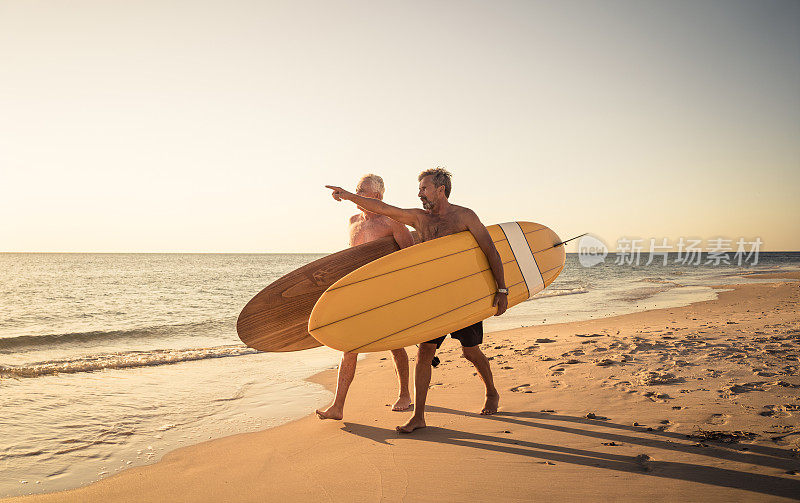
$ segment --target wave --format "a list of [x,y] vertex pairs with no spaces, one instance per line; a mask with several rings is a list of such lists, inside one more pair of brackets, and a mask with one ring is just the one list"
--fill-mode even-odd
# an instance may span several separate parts
[[647,277],[636,280],[638,282],[643,282],[661,284],[669,284],[677,286],[681,286],[681,285],[672,280],[660,277]]
[[790,273],[798,272],[800,268],[794,266],[785,265],[781,266],[766,266],[740,271],[724,274],[725,277],[740,277],[757,276],[765,274]]
[[176,350],[172,349],[168,350],[132,351],[95,355],[63,360],[53,360],[13,366],[0,366],[0,378],[31,378],[64,373],[73,373],[90,372],[108,369],[122,369],[157,366],[182,362],[217,358],[241,356],[258,353],[258,351],[242,345],[229,345],[216,347]]
[[580,294],[589,293],[588,289],[581,287],[569,289],[548,290],[544,290],[534,295],[530,300],[568,295]]
[[662,286],[642,287],[624,292],[614,298],[614,300],[629,302],[635,302],[644,300],[654,296],[659,293],[660,293],[682,286],[678,284],[670,282],[665,282]]
[[127,330],[118,330],[77,332],[42,335],[27,335],[4,338],[0,338],[0,353],[30,349],[39,349],[45,346],[88,344],[106,342],[114,342],[123,339],[139,339],[143,338],[172,336],[184,333],[205,332],[215,328],[232,328],[235,323],[235,318],[228,320],[210,320],[180,324],[158,325]]

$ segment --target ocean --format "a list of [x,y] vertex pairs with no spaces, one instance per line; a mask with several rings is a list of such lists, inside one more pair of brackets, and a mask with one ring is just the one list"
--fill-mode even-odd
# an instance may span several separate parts
[[[0,497],[45,492],[80,486],[133,466],[154,462],[171,449],[227,435],[272,427],[306,415],[331,400],[331,393],[304,378],[337,365],[341,354],[325,347],[294,353],[260,353],[241,344],[235,332],[236,317],[248,300],[271,281],[325,254],[114,254],[0,253]],[[646,265],[616,264],[612,259],[590,268],[581,266],[577,255],[568,254],[566,269],[552,285],[537,296],[486,322],[487,341],[493,331],[610,316],[655,308],[676,307],[715,298],[719,290],[710,286],[745,282],[740,275],[755,271],[800,270],[800,253],[760,253],[758,265],[685,265],[669,255],[667,266],[659,261]]]

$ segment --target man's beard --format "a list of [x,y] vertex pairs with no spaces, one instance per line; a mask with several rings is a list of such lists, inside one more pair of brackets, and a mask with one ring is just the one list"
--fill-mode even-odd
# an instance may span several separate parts
[[433,203],[428,200],[427,198],[423,197],[421,197],[422,204],[424,209],[429,210],[431,210],[433,207]]

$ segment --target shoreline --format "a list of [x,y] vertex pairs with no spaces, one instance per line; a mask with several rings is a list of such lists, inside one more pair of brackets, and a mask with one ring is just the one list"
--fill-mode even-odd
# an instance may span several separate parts
[[[483,450],[484,456],[505,464],[517,456],[530,463],[528,458],[547,459],[541,462],[535,461],[529,469],[535,472],[555,465],[566,465],[572,468],[565,476],[569,478],[575,475],[575,466],[591,467],[596,471],[600,462],[600,470],[617,471],[624,477],[634,478],[668,469],[688,476],[661,476],[680,485],[710,484],[705,480],[694,480],[674,465],[655,467],[660,461],[659,457],[642,458],[640,462],[621,459],[623,440],[619,444],[601,446],[606,450],[619,452],[602,453],[591,451],[591,455],[570,446],[543,444],[516,437],[514,429],[535,430],[527,433],[534,435],[539,430],[557,432],[562,436],[570,433],[561,424],[565,423],[593,431],[600,438],[625,437],[628,443],[641,446],[658,445],[651,450],[664,449],[662,437],[669,437],[668,443],[678,443],[688,423],[719,427],[732,431],[748,427],[753,430],[754,421],[744,421],[727,411],[725,401],[688,406],[672,405],[682,398],[674,389],[676,385],[683,386],[687,378],[680,375],[682,369],[692,368],[689,358],[684,359],[685,365],[679,363],[667,369],[663,362],[643,362],[643,371],[628,376],[624,368],[637,366],[635,355],[627,361],[620,346],[607,348],[593,363],[586,350],[599,347],[595,341],[608,337],[617,340],[621,330],[626,332],[626,339],[645,339],[649,348],[662,338],[675,339],[684,327],[670,327],[676,322],[665,324],[662,329],[644,330],[644,327],[672,316],[678,318],[684,315],[681,325],[688,324],[689,313],[705,313],[720,320],[733,313],[744,314],[739,307],[749,306],[760,299],[765,306],[771,306],[770,301],[757,294],[770,290],[780,290],[784,300],[780,306],[796,306],[796,280],[800,278],[800,273],[778,273],[779,278],[787,281],[772,283],[761,283],[721,286],[732,290],[719,293],[717,299],[697,302],[684,307],[658,309],[589,320],[519,328],[487,333],[484,349],[492,361],[496,380],[501,393],[501,412],[496,416],[477,416],[469,411],[479,406],[482,386],[471,374],[471,367],[460,359],[458,346],[448,339],[439,354],[443,364],[442,371],[434,371],[429,402],[429,428],[407,435],[399,435],[393,432],[393,424],[400,424],[407,419],[408,413],[391,413],[382,404],[391,405],[395,388],[394,378],[390,362],[381,355],[373,354],[360,361],[355,381],[350,393],[344,421],[319,421],[310,410],[309,416],[262,431],[234,435],[176,449],[164,455],[158,463],[132,468],[97,482],[61,492],[9,498],[1,501],[91,501],[110,498],[115,501],[145,499],[156,496],[184,501],[198,501],[220,499],[243,501],[269,500],[268,496],[249,492],[247,485],[236,487],[223,477],[214,477],[203,484],[204,490],[187,491],[187,487],[178,492],[164,483],[166,479],[178,478],[188,480],[198,472],[214,473],[221,471],[230,475],[230,459],[217,469],[208,461],[193,462],[194,459],[210,459],[208,453],[224,453],[235,458],[236,450],[252,443],[266,447],[266,451],[248,452],[246,459],[254,463],[258,459],[259,474],[278,483],[284,495],[292,494],[298,497],[317,498],[324,494],[341,494],[336,491],[357,491],[356,499],[371,499],[373,492],[370,487],[352,487],[360,478],[354,475],[339,482],[313,469],[319,464],[332,465],[347,461],[353,447],[374,466],[381,476],[377,489],[391,491],[394,486],[404,486],[408,496],[412,498],[409,474],[395,473],[400,465],[393,465],[395,470],[389,470],[389,462],[383,451],[390,450],[392,459],[402,456],[408,456],[409,466],[429,463],[430,470],[414,470],[432,490],[444,484],[437,482],[436,473],[453,483],[470,484],[461,473],[452,473],[448,467],[441,473],[440,463],[428,456],[420,446],[407,444],[428,444],[428,449],[434,447],[445,450],[442,454],[456,464],[463,464],[463,453],[449,457],[448,452]],[[750,480],[739,472],[734,476],[729,467],[711,466],[713,472],[731,479],[725,488],[711,484],[715,490],[710,499],[725,499],[760,496],[782,497],[789,494],[788,490],[800,490],[800,477],[770,473],[750,473]],[[641,403],[631,404],[631,398],[644,399],[645,405],[657,408],[661,416],[669,415],[671,409],[674,414],[686,416],[688,411],[700,410],[706,418],[697,417],[661,424],[646,409],[639,412],[637,422],[644,426],[633,426],[631,422],[621,423],[615,419],[631,406],[641,407]],[[751,452],[760,451],[772,453],[760,455],[776,458],[772,464],[790,467],[785,472],[800,468],[800,463],[780,455],[792,452],[781,447],[765,451],[759,440],[749,439],[747,444],[741,442],[733,445],[748,445]],[[507,470],[486,470],[495,476],[486,480],[482,487],[499,489],[498,498],[519,497],[520,493],[503,493],[504,489],[495,487],[508,470],[516,474],[516,468],[506,465]],[[306,477],[296,474],[289,476],[285,466],[267,462],[290,456],[303,473],[311,472],[322,479],[314,484]],[[315,374],[306,380],[325,386],[331,392],[335,386],[336,372],[335,368]],[[757,410],[753,415],[774,420],[779,416],[792,428],[797,429],[797,413],[793,414],[783,404],[771,404],[784,409],[771,416],[759,415]],[[733,330],[738,323],[749,323],[758,326],[767,323],[763,319],[776,317],[765,312],[757,319],[729,323],[730,319],[715,328],[725,328],[722,335],[734,336]],[[583,381],[597,380],[601,373],[610,371],[624,373],[623,377],[635,377],[641,381],[635,384],[635,379],[615,379],[607,376],[601,384]],[[632,498],[653,499],[664,492],[655,486],[652,492],[642,491],[641,486]],[[771,482],[777,487],[771,491],[752,492],[744,485]],[[596,416],[609,416],[614,423],[597,421],[585,418],[587,408],[597,409]],[[564,388],[579,394],[582,407],[576,408],[574,402],[562,397]],[[619,435],[620,430],[639,437],[656,436],[650,442],[633,442],[627,435]],[[262,478],[253,476],[250,485],[266,489],[268,485]],[[318,461],[308,451],[317,447],[324,451]],[[698,322],[694,328],[686,327],[685,330],[710,333]],[[522,490],[526,486],[519,481],[506,480],[507,484]],[[720,456],[731,464],[742,463],[731,451],[729,459]],[[618,333],[603,333],[602,325],[614,326]],[[451,501],[455,493],[442,493],[436,497]],[[781,309],[777,316],[781,319],[788,318],[787,309]],[[579,338],[582,331],[588,332],[579,340],[568,338],[567,331]],[[520,365],[527,365],[529,371],[507,372],[516,369]],[[788,322],[793,326],[799,326],[796,313]],[[549,456],[534,456],[531,451],[546,451]],[[572,372],[582,367],[593,370],[588,373]],[[656,388],[670,389],[671,394],[652,391]],[[243,467],[243,471],[254,475],[253,466]],[[755,394],[749,392],[732,393],[737,397]],[[717,415],[719,424],[706,423]],[[787,384],[800,386],[800,380],[795,379]],[[631,354],[643,353],[647,350],[640,347]],[[369,479],[368,474],[361,468],[358,473]],[[413,493],[425,499],[429,493]],[[728,391],[741,391],[737,384]],[[766,280],[770,273],[757,274]],[[733,408],[743,408],[740,400]],[[542,488],[536,487],[536,494],[542,494]],[[593,430],[611,429],[612,433]],[[712,407],[723,412],[709,412]],[[539,409],[552,412],[530,412]],[[697,390],[688,390],[687,397]],[[513,348],[512,354],[507,354],[508,348]],[[641,393],[641,386],[649,390]],[[800,436],[789,436],[789,441]],[[704,374],[703,380],[712,379]],[[729,370],[741,370],[732,366]],[[710,410],[702,411],[703,405]],[[706,391],[716,393],[709,387]],[[588,457],[594,462],[586,463]],[[216,478],[217,484],[210,483]],[[454,425],[463,427],[452,429]],[[718,447],[714,445],[705,449]],[[616,444],[612,441],[605,444]]]

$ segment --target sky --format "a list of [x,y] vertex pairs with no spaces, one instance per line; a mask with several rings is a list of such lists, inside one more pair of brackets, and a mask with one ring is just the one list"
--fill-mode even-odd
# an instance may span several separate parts
[[376,173],[385,178],[387,203],[419,208],[417,173],[440,165],[454,173],[451,202],[472,208],[486,225],[513,220],[532,221],[549,226],[564,239],[589,231],[613,247],[619,238],[762,238],[762,251],[800,250],[800,2],[796,1],[425,1],[73,0],[3,0],[0,4],[0,252],[331,252],[347,247],[347,218],[358,211],[351,203],[333,201],[326,183],[353,189],[361,174]]

